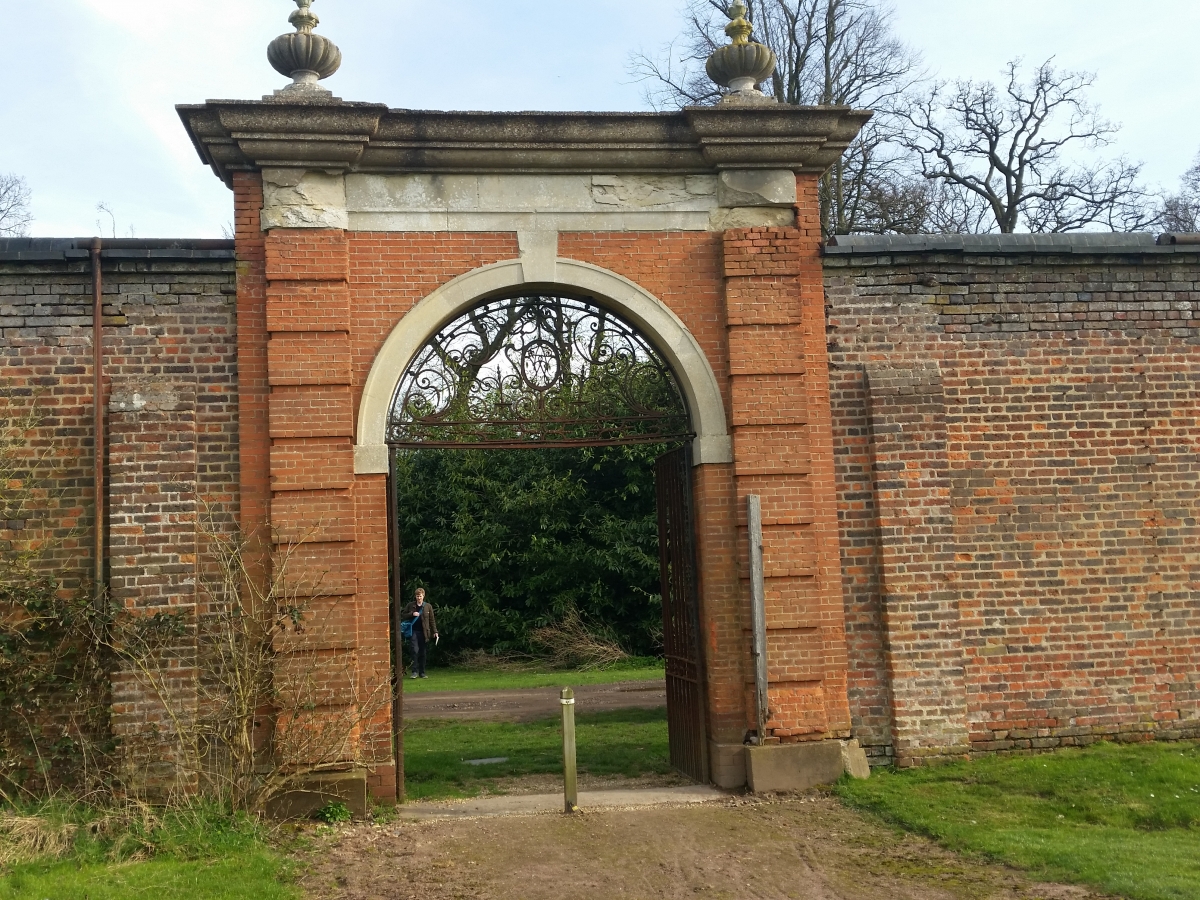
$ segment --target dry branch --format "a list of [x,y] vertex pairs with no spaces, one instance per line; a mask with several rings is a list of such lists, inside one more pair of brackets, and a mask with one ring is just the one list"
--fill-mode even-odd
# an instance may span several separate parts
[[589,628],[577,611],[572,608],[560,622],[536,629],[531,635],[531,642],[547,651],[549,663],[555,668],[589,670],[605,668],[628,659],[628,654],[610,637],[598,633],[596,629]]

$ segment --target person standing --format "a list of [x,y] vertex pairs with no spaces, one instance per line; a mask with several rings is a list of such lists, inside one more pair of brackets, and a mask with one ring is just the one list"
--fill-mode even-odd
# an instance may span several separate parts
[[426,602],[424,588],[416,588],[414,601],[407,606],[402,614],[405,619],[412,621],[411,649],[413,655],[412,678],[426,678],[427,642],[432,639],[436,642],[439,637],[432,603]]

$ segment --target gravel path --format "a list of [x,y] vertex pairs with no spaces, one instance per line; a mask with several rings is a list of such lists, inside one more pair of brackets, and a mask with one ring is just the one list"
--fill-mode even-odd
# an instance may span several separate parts
[[[497,721],[526,722],[560,715],[560,688],[535,688],[533,689],[438,692],[407,694],[404,698],[404,715],[406,719],[467,719]],[[666,706],[665,680],[659,681],[633,681],[575,687],[576,714],[630,708],[657,708]]]
[[587,811],[570,817],[555,813],[353,826],[315,832],[301,858],[301,885],[313,900],[608,900],[615,898],[802,900],[1098,900],[1103,896],[1079,887],[1039,883],[1015,871],[943,850],[927,840],[898,832],[851,811],[824,795],[778,799],[732,797],[723,802],[681,807]]

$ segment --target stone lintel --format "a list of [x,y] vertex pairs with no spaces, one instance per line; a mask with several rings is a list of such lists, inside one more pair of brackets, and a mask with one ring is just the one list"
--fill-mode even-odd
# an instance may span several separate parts
[[725,170],[720,173],[717,186],[717,202],[720,207],[732,209],[742,207],[794,207],[797,201],[796,175],[790,170],[753,169],[749,170]]
[[203,104],[176,107],[200,155],[228,185],[234,171],[257,171],[266,168],[300,168],[379,173],[648,173],[709,174],[724,170],[766,169],[819,174],[836,161],[872,114],[843,107],[797,107],[784,105],[695,107],[677,113],[507,112],[458,112],[391,110],[377,104],[330,102],[291,102],[282,97],[266,101],[213,101]]
[[795,220],[796,178],[789,170],[727,171],[716,175],[610,174],[547,174],[434,175],[419,173],[385,175],[363,174],[330,174],[323,170],[271,167],[263,169],[264,206],[261,219],[262,228],[313,228],[400,232],[501,232],[538,233],[602,231],[723,231],[731,228],[792,226]]
[[349,229],[350,223],[347,208],[345,179],[342,175],[296,168],[263,168],[264,205],[261,215],[261,226],[264,231],[274,228],[296,228]]

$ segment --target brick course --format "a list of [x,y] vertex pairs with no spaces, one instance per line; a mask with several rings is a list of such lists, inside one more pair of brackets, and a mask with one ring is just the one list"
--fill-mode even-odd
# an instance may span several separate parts
[[[233,259],[138,259],[104,260],[104,347],[107,397],[114,383],[133,381],[167,386],[188,395],[194,422],[194,478],[201,504],[230,516],[238,513],[238,468],[237,368]],[[5,394],[5,418],[35,405],[43,418],[32,438],[34,446],[53,446],[60,465],[44,522],[53,523],[46,535],[51,544],[47,563],[65,578],[64,587],[74,590],[89,581],[92,570],[93,499],[92,370],[92,286],[89,264],[61,257],[57,259],[0,262],[0,388]]]
[[[1139,739],[1200,735],[1200,561],[1195,510],[1200,497],[1200,255],[966,253],[831,254],[820,259],[814,180],[798,181],[797,226],[711,233],[561,234],[558,255],[605,267],[633,280],[667,304],[695,336],[719,381],[733,434],[734,462],[694,470],[710,738],[736,746],[753,725],[745,497],[757,493],[763,504],[771,717],[766,740],[795,741],[854,735],[878,763],[1083,743],[1105,736]],[[515,234],[384,234],[259,228],[259,176],[235,174],[238,267],[228,260],[122,260],[106,269],[106,359],[111,378],[113,595],[132,610],[195,609],[204,556],[195,539],[201,515],[210,508],[262,538],[259,567],[284,565],[291,590],[314,599],[312,640],[280,644],[282,674],[295,652],[319,650],[327,670],[320,699],[331,717],[385,689],[390,663],[385,478],[353,475],[355,418],[368,370],[389,332],[417,302],[460,274],[520,255]],[[0,370],[10,406],[44,402],[48,415],[34,440],[59,447],[67,465],[46,520],[56,524],[53,560],[80,586],[90,568],[90,279],[85,262],[0,262]],[[114,725],[130,733],[162,717],[124,673],[114,680]],[[390,710],[384,707],[350,739],[379,758],[390,756]],[[372,789],[386,797],[400,773],[389,763],[372,774]],[[181,647],[175,679],[188,680],[187,647]]]
[[[845,657],[842,592],[838,569],[838,536],[824,338],[824,307],[820,278],[817,179],[801,176],[797,181],[797,227],[733,229],[722,235],[732,403],[731,413],[738,506],[740,595],[749,597],[749,550],[744,509],[747,495],[758,493],[763,499],[763,563],[766,606],[769,719],[760,740],[772,743],[846,736],[851,725],[845,695]],[[745,646],[752,644],[749,629],[742,635]],[[747,712],[754,702],[744,693]]]
[[[103,259],[105,391],[101,401],[106,411],[109,592],[116,606],[131,614],[174,613],[193,621],[205,611],[198,581],[211,570],[199,544],[199,529],[228,529],[239,512],[236,330],[232,246],[216,245],[202,252],[153,246],[159,242],[123,242]],[[45,564],[69,592],[89,587],[94,566],[91,273],[86,254],[67,242],[53,242],[28,260],[0,259],[0,382],[6,419],[33,405],[42,417],[31,438],[35,449],[51,449],[57,464],[40,520],[5,524],[0,541],[19,544],[35,535],[49,540]],[[113,673],[110,724],[142,786],[164,785],[175,779],[169,747],[147,748],[144,740],[153,728],[169,736],[172,718],[133,672]],[[163,677],[168,679],[180,704],[188,706],[194,642],[184,639]]]
[[1184,253],[927,253],[830,255],[825,259],[843,566],[851,660],[850,687],[855,733],[878,761],[911,762],[925,753],[1016,752],[1115,737],[1138,739],[1200,733],[1200,637],[1196,505],[1200,497],[1197,381],[1200,376],[1200,257]]

